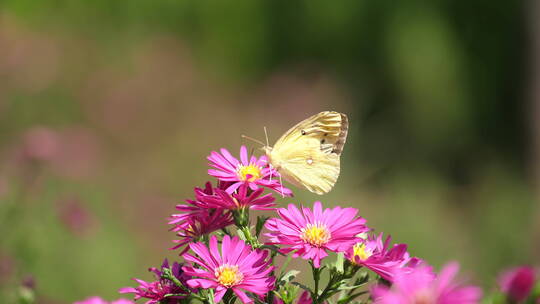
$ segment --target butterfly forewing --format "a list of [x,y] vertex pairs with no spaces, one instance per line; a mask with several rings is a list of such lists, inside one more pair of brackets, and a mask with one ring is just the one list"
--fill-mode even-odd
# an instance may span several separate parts
[[296,185],[318,194],[322,194],[331,190],[338,178],[340,169],[340,162],[339,158],[346,140],[348,128],[348,121],[346,115],[337,112],[325,111],[310,117],[291,128],[277,141],[273,149],[269,150],[269,157],[273,165],[283,176],[287,180]]

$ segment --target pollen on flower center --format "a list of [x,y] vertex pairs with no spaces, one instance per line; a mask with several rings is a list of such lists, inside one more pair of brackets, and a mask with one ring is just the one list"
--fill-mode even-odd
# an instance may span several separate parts
[[354,257],[358,257],[361,261],[365,261],[367,259],[373,254],[372,250],[367,249],[365,244],[363,243],[358,243],[354,245],[353,250],[353,255]]
[[234,265],[233,266],[226,264],[221,266],[215,270],[215,275],[219,283],[224,286],[229,287],[236,285],[242,282],[244,276],[243,275],[239,270],[238,266]]
[[245,166],[243,165],[239,165],[237,170],[238,176],[242,181],[247,181],[252,182],[259,179],[261,176],[261,168],[255,165],[250,164],[250,165]]
[[324,245],[329,242],[331,237],[331,233],[324,224],[320,223],[315,224],[309,224],[304,228],[301,229],[301,233],[300,238],[306,242],[312,245],[319,247]]

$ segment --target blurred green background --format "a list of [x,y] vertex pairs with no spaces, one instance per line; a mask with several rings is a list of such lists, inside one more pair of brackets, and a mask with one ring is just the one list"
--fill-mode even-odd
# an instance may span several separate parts
[[141,0],[125,1],[3,0],[0,7],[0,298],[10,300],[15,286],[33,280],[40,303],[67,303],[96,294],[113,300],[119,287],[131,285],[130,277],[150,278],[147,267],[159,265],[163,257],[176,258],[166,220],[178,203],[192,196],[192,188],[208,180],[206,157],[210,151],[224,146],[237,154],[243,133],[263,140],[263,125],[268,128],[272,142],[296,122],[322,110],[336,110],[349,114],[351,126],[342,162],[342,175],[333,192],[321,197],[296,189],[296,198],[280,201],[280,206],[288,202],[309,203],[320,199],[327,205],[357,206],[371,227],[392,235],[395,241],[410,244],[410,252],[438,266],[449,260],[461,261],[465,273],[476,283],[489,287],[500,270],[517,264],[538,262],[540,230],[536,188],[539,167],[540,130],[536,78],[536,12],[535,1],[486,0],[396,1],[285,1],[281,0],[247,1]]

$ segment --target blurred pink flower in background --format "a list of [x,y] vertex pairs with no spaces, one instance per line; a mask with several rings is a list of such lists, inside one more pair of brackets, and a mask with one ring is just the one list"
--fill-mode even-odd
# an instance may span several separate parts
[[110,302],[106,301],[99,297],[95,296],[93,296],[81,301],[74,302],[73,304],[133,304],[135,303],[131,301],[126,299],[120,299],[113,301]]
[[499,285],[500,289],[504,292],[511,301],[516,302],[521,302],[527,299],[531,292],[534,286],[535,282],[537,278],[535,271],[532,267],[527,266],[523,266],[510,269],[501,274],[499,278]]
[[36,126],[27,130],[22,136],[21,143],[15,147],[15,160],[24,167],[37,162],[50,168],[55,173],[61,176],[72,178],[81,178],[90,176],[95,173],[101,158],[101,150],[99,142],[96,135],[89,129],[82,127],[71,127],[60,130],[53,129],[45,126]]
[[73,234],[82,237],[87,236],[96,230],[98,222],[96,218],[84,204],[82,204],[80,200],[75,198],[61,200],[57,205],[57,213],[60,220],[64,227]]
[[380,285],[375,286],[372,290],[372,295],[376,304],[404,304],[419,303],[442,304],[475,304],[480,302],[482,293],[480,288],[473,286],[465,286],[460,284],[455,281],[455,277],[459,269],[458,263],[450,263],[445,266],[437,276],[434,276],[430,267],[421,266],[415,269],[411,272],[400,272],[395,276],[394,283],[391,287]]
[[61,149],[61,139],[59,133],[49,128],[42,126],[36,126],[26,131],[24,135],[21,150],[22,156],[26,159],[38,161],[50,161],[56,158]]
[[10,279],[12,276],[15,270],[15,260],[10,256],[1,252],[0,253],[0,283],[4,282]]

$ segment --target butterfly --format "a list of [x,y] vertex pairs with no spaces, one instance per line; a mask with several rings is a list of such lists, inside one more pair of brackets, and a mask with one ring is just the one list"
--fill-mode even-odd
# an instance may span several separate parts
[[272,167],[277,170],[284,179],[296,186],[320,195],[327,193],[332,189],[336,182],[340,173],[340,158],[346,139],[348,131],[348,117],[344,114],[332,111],[324,111],[310,117],[298,123],[279,138],[273,147],[265,144],[264,150]]

